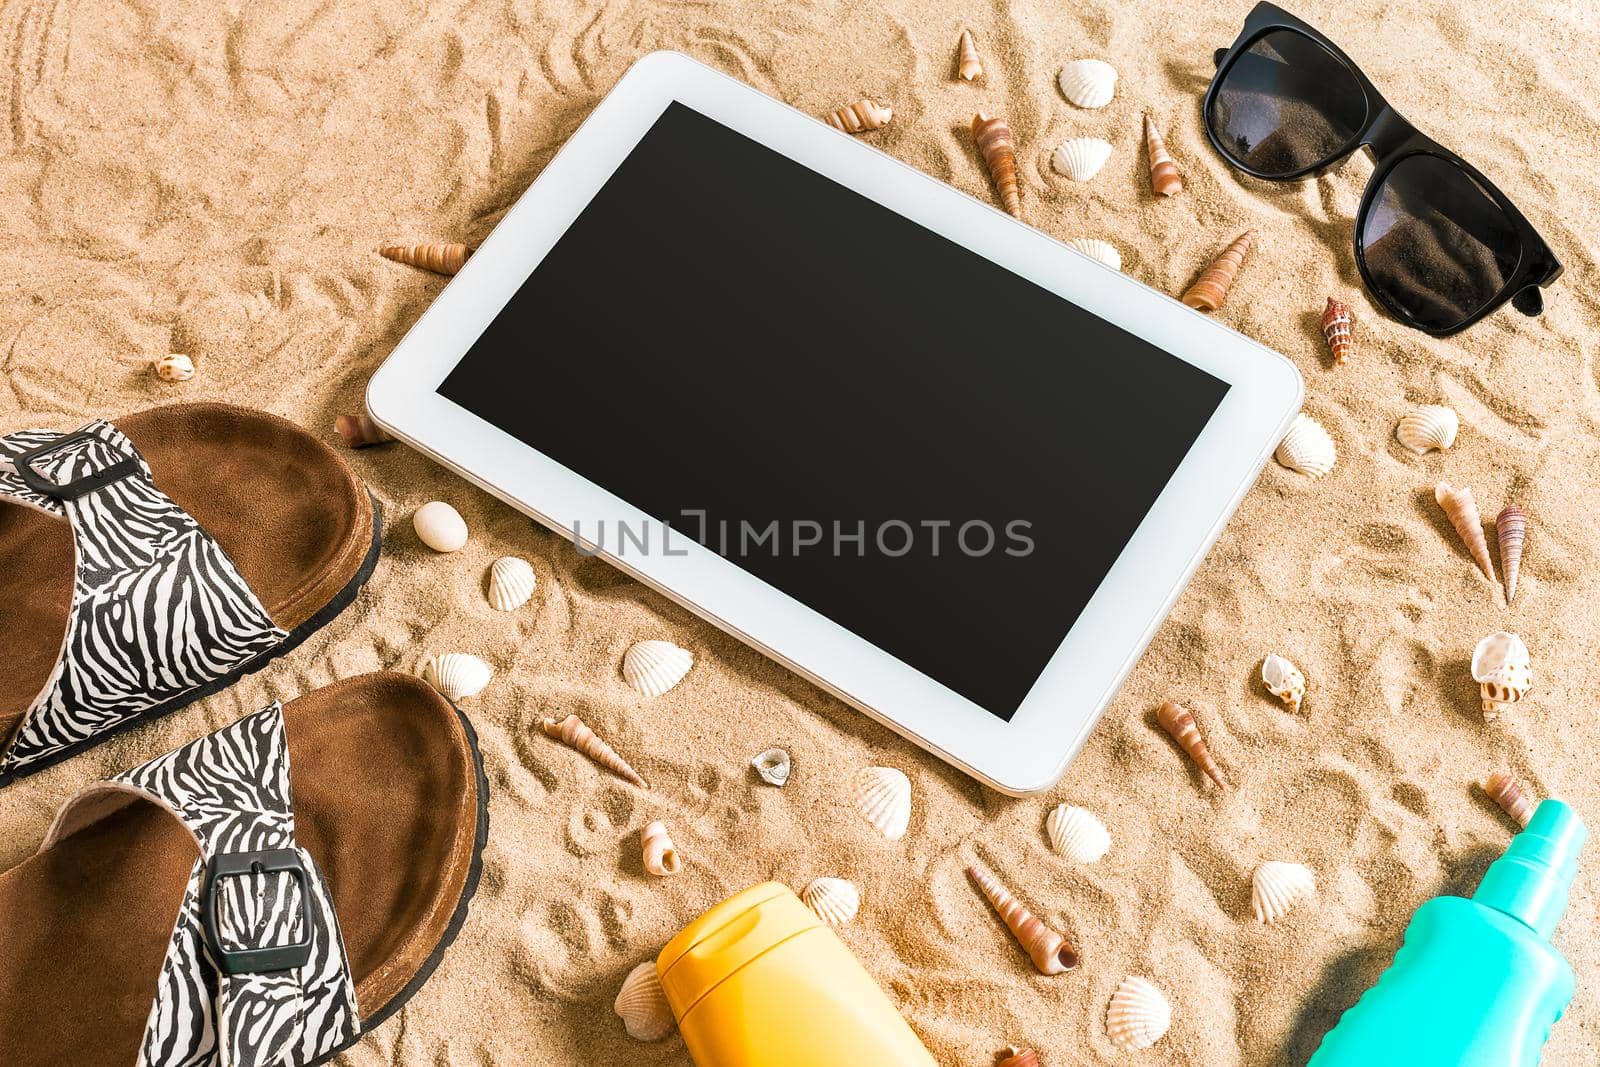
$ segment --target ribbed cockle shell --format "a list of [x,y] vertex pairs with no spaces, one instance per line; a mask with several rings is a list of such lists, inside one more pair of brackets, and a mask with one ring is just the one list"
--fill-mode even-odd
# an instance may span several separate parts
[[357,449],[393,441],[395,439],[366,414],[336,416],[334,427],[336,433],[347,447]]
[[678,874],[682,866],[681,859],[663,823],[658,820],[647,823],[641,834],[643,866],[648,873],[660,877],[666,877]]
[[669,1035],[676,1026],[676,1022],[660,981],[655,962],[647,961],[635,967],[624,980],[614,1002],[614,1011],[622,1019],[627,1034],[637,1040],[649,1042],[658,1041]]
[[1436,484],[1435,498],[1465,545],[1481,572],[1493,583],[1497,580],[1483,529],[1481,517],[1471,490],[1465,486],[1457,488],[1444,480]]
[[1079,961],[1077,953],[1062,937],[1034,915],[984,867],[975,864],[967,867],[967,873],[995,909],[1038,970],[1047,975],[1063,973],[1076,967]]
[[431,657],[424,666],[423,679],[453,703],[477,696],[486,688],[493,675],[493,668],[481,658],[467,653],[448,653]]
[[1122,1049],[1142,1050],[1150,1048],[1164,1036],[1171,1025],[1171,1007],[1164,995],[1152,984],[1142,977],[1130,976],[1125,978],[1111,998],[1106,1016],[1106,1032],[1113,1044]]
[[486,587],[486,598],[491,607],[498,611],[513,611],[525,604],[531,597],[536,587],[536,575],[530,563],[520,557],[506,556],[495,560],[490,569]]
[[854,782],[853,805],[862,818],[890,840],[901,840],[907,831],[911,810],[911,786],[906,774],[894,768],[873,766],[859,772]]
[[1171,701],[1166,701],[1159,708],[1157,714],[1158,722],[1166,730],[1208,777],[1224,792],[1228,787],[1220,768],[1210,753],[1207,745],[1200,733],[1194,715],[1185,708]]
[[423,244],[385,246],[379,249],[380,255],[392,261],[446,275],[456,275],[462,268],[474,249],[464,243],[425,243]]
[[1337,450],[1327,430],[1313,417],[1302,411],[1298,413],[1275,452],[1277,463],[1313,478],[1319,478],[1330,472],[1337,463]]
[[1200,276],[1182,296],[1182,302],[1192,308],[1208,312],[1218,310],[1224,302],[1239,272],[1254,239],[1254,231],[1246,231],[1234,240],[1228,247]]
[[1093,178],[1104,166],[1113,150],[1112,145],[1103,139],[1091,137],[1079,137],[1067,141],[1058,147],[1052,157],[1052,166],[1060,173],[1073,181],[1086,182]]
[[646,788],[645,780],[613,749],[601,739],[575,714],[570,714],[558,722],[552,718],[543,718],[540,724],[542,731],[640,788]]
[[1053,849],[1064,857],[1076,863],[1093,863],[1103,857],[1109,849],[1111,842],[1110,834],[1098,817],[1085,808],[1062,804],[1054,808],[1047,817],[1046,827]]
[[1446,450],[1453,446],[1459,431],[1460,423],[1459,417],[1453,409],[1442,405],[1425,405],[1408,413],[1400,419],[1396,429],[1396,438],[1408,449],[1419,455],[1435,450]]
[[1169,197],[1176,195],[1183,187],[1181,176],[1148,112],[1145,116],[1145,134],[1152,188],[1159,195]]
[[1525,828],[1531,819],[1535,805],[1524,793],[1517,779],[1507,772],[1496,771],[1490,774],[1482,784],[1484,790],[1508,816]]
[[1257,922],[1273,923],[1285,915],[1298,904],[1311,898],[1315,891],[1315,878],[1310,869],[1298,863],[1268,861],[1259,866],[1254,875],[1252,885],[1252,907]]
[[892,107],[887,105],[881,106],[868,99],[864,98],[852,104],[841,106],[824,116],[826,122],[833,127],[846,133],[855,134],[877,130],[888,124],[892,118]]
[[962,80],[971,81],[983,75],[983,68],[975,46],[975,42],[970,30],[963,29],[958,44],[957,74]]
[[829,926],[841,926],[850,922],[858,912],[860,904],[860,895],[855,885],[846,879],[825,877],[813,880],[801,893],[802,901]]
[[1472,678],[1479,683],[1484,717],[1492,721],[1497,719],[1504,708],[1523,699],[1532,688],[1531,659],[1526,644],[1516,633],[1497,631],[1485,637],[1476,647],[1470,665]]
[[1323,332],[1336,364],[1340,365],[1345,364],[1353,351],[1352,334],[1352,318],[1348,304],[1329,296],[1321,322]]
[[974,115],[971,128],[975,142],[985,161],[1006,213],[1021,219],[1020,197],[1015,158],[1014,144],[1010,128],[1003,118],[992,118],[980,112]]
[[1274,653],[1268,655],[1262,663],[1262,679],[1266,688],[1292,711],[1299,711],[1306,689],[1305,675],[1288,659]]
[[1070,102],[1081,108],[1096,109],[1106,106],[1114,97],[1117,73],[1110,64],[1098,59],[1084,59],[1068,63],[1059,74],[1058,83],[1063,93]]
[[1510,505],[1501,511],[1496,520],[1496,531],[1500,557],[1501,569],[1508,606],[1515,596],[1526,535],[1526,513],[1520,506]]
[[629,686],[646,697],[657,697],[672,689],[686,676],[693,664],[693,657],[690,652],[666,640],[647,640],[634,643],[625,653],[621,669],[622,676]]
[[1065,242],[1068,247],[1092,258],[1114,270],[1121,271],[1122,267],[1121,253],[1110,243],[1100,239],[1079,237],[1071,239]]

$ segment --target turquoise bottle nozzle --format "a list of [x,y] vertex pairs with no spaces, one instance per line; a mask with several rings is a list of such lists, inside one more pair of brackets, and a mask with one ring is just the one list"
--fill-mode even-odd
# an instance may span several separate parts
[[1569,889],[1575,877],[1579,853],[1587,837],[1587,829],[1572,808],[1558,800],[1548,799],[1539,804],[1526,829],[1517,835],[1502,857],[1490,866],[1472,899],[1520,921],[1548,941],[1567,907]]

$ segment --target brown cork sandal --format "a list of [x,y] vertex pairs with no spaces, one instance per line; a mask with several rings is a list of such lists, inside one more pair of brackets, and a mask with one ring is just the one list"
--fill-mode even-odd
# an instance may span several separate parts
[[429,977],[459,930],[478,882],[487,827],[487,784],[472,726],[448,701],[409,674],[381,673],[352,678],[255,714],[80,794],[65,805],[36,854],[0,876],[0,1049],[7,1067],[173,1067],[201,1062],[228,1067],[306,1067],[326,1061],[399,1009]]
[[71,434],[29,430],[0,437],[0,647],[7,649],[7,669],[0,671],[0,785],[43,769],[138,723],[169,713],[225,687],[299,644],[349,604],[376,564],[381,524],[375,503],[341,456],[308,432],[271,414],[219,404],[184,404],[151,409],[110,423],[99,420]]

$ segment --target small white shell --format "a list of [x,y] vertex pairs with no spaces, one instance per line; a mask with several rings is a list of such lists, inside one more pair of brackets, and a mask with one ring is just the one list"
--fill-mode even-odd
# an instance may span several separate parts
[[869,823],[890,840],[901,840],[907,831],[911,810],[911,785],[906,775],[898,769],[874,766],[865,768],[858,773],[854,783],[853,800],[856,811]]
[[169,382],[183,382],[191,380],[195,375],[195,368],[191,358],[187,354],[174,353],[165,355],[153,362],[152,366],[158,377]]
[[1519,701],[1532,689],[1531,658],[1526,644],[1516,633],[1497,631],[1483,638],[1475,648],[1470,667],[1473,679],[1479,683],[1485,718],[1496,719],[1504,707]]
[[1085,808],[1061,804],[1054,808],[1047,817],[1046,826],[1051,843],[1056,852],[1076,863],[1093,863],[1103,857],[1109,849],[1111,841],[1109,833],[1098,817]]
[[1334,443],[1324,427],[1312,417],[1302,412],[1297,415],[1275,453],[1275,457],[1281,465],[1319,479],[1333,469],[1337,458]]
[[1089,238],[1074,238],[1066,242],[1067,247],[1086,255],[1115,270],[1121,271],[1122,262],[1120,253],[1114,246],[1104,240]]
[[1414,410],[1402,417],[1397,426],[1396,437],[1407,448],[1420,455],[1432,450],[1446,450],[1453,446],[1459,431],[1460,421],[1457,413],[1445,405],[1427,405]]
[[831,926],[841,926],[850,922],[859,911],[860,899],[858,888],[850,881],[840,878],[824,877],[813,880],[801,893],[802,900],[823,922]]
[[636,1040],[649,1042],[658,1041],[669,1035],[676,1026],[676,1022],[663,990],[654,961],[645,961],[634,968],[625,979],[614,1002],[614,1010],[621,1019],[628,1034]]
[[1140,977],[1130,976],[1125,978],[1111,998],[1106,1016],[1106,1031],[1113,1044],[1122,1049],[1149,1049],[1168,1032],[1171,1021],[1171,1007],[1164,995],[1153,984]]
[[1310,869],[1298,863],[1275,861],[1261,863],[1254,874],[1252,886],[1252,907],[1256,920],[1263,923],[1272,923],[1283,917],[1296,905],[1311,898],[1315,892],[1315,877]]
[[658,877],[667,877],[677,874],[682,868],[682,860],[663,823],[658,820],[647,824],[641,833],[642,861],[646,872]]
[[481,658],[468,653],[448,653],[443,655],[430,657],[424,667],[423,679],[453,703],[479,695],[487,685],[493,676],[493,668]]
[[506,556],[495,560],[490,569],[486,593],[486,597],[491,607],[499,611],[513,611],[525,604],[531,597],[536,587],[536,577],[533,569],[527,561],[515,556]]
[[753,758],[751,762],[758,775],[767,783],[779,787],[784,786],[792,773],[792,761],[790,756],[784,749],[775,747],[763,751]]
[[413,515],[413,525],[419,539],[426,545],[443,554],[456,551],[465,545],[468,538],[468,529],[464,520],[457,510],[447,503],[440,501],[432,501],[418,508]]
[[690,652],[666,640],[646,640],[633,644],[624,655],[621,672],[628,685],[647,697],[660,696],[675,687],[686,675],[693,665],[693,657]]
[[1064,67],[1059,76],[1059,85],[1066,98],[1075,105],[1088,109],[1099,109],[1110,103],[1114,96],[1117,73],[1111,65],[1098,59],[1085,59],[1072,62]]
[[1052,157],[1052,164],[1055,170],[1073,181],[1086,182],[1092,179],[1104,166],[1112,152],[1114,146],[1101,138],[1081,137],[1068,140],[1057,148]]
[[1287,658],[1271,653],[1263,661],[1261,675],[1266,688],[1276,697],[1285,703],[1291,711],[1298,711],[1305,695],[1306,679],[1302,672]]

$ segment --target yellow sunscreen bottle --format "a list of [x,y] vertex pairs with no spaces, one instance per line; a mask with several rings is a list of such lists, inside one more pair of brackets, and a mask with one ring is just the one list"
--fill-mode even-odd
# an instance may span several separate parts
[[935,1061],[877,984],[840,939],[784,885],[770,881],[740,892],[707,911],[673,938],[658,956],[657,969],[686,1046],[697,1067],[834,1067],[849,1063],[872,1063],[890,1067],[935,1067]]

